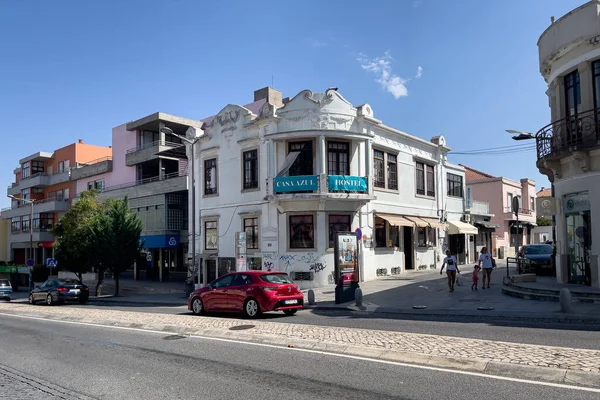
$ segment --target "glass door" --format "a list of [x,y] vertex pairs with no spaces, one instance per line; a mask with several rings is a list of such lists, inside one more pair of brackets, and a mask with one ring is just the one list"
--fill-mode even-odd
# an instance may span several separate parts
[[591,282],[590,251],[591,253],[591,220],[589,211],[585,211],[574,214],[567,214],[566,218],[567,222],[567,229],[569,278],[570,283],[584,284],[590,286]]

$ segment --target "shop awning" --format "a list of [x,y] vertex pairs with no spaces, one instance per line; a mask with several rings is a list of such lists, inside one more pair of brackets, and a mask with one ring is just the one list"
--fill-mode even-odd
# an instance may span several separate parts
[[399,215],[387,214],[376,214],[376,216],[388,221],[389,224],[395,226],[406,226],[413,227],[414,223],[403,216]]
[[474,235],[478,234],[478,229],[474,226],[470,224],[464,222],[458,221],[448,221],[449,227],[448,234],[459,234]]
[[445,229],[446,225],[442,223],[440,223],[437,219],[424,217],[409,216],[405,217],[405,218],[413,222],[418,227],[430,227],[440,229]]
[[474,225],[489,229],[494,229],[499,228],[499,225],[493,224],[492,222],[488,221],[474,221]]

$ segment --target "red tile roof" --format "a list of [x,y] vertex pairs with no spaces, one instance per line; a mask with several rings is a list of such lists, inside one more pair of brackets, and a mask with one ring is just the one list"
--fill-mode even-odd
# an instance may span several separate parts
[[552,196],[550,188],[543,188],[537,193],[537,197],[550,197]]
[[466,166],[462,164],[458,164],[465,168],[465,179],[467,183],[469,182],[483,180],[492,178],[496,178],[494,176],[474,169]]

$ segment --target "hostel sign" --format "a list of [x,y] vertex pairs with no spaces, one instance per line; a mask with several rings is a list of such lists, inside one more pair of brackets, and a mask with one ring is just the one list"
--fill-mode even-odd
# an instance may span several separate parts
[[343,191],[352,192],[367,193],[367,181],[366,177],[353,176],[337,175],[328,175],[328,189],[332,191]]
[[318,189],[318,176],[287,176],[285,177],[277,177],[273,179],[274,185],[274,193],[290,193],[304,191],[312,191]]

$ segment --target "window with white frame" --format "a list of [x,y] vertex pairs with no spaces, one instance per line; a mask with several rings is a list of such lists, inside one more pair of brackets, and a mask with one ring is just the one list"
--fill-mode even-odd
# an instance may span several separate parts
[[11,232],[15,233],[16,232],[20,232],[21,230],[21,218],[19,217],[13,217],[11,220]]
[[258,188],[259,184],[258,183],[258,149],[243,152],[243,189],[251,189]]
[[373,153],[374,186],[380,188],[386,188],[393,190],[398,190],[398,173],[397,154],[389,153],[379,150],[374,150]]
[[88,184],[88,190],[92,190],[94,189],[100,192],[104,191],[105,185],[105,181],[103,180],[96,180],[94,181],[89,181]]
[[257,250],[259,247],[259,228],[258,217],[243,218],[243,229],[246,234],[246,248],[248,249]]
[[447,173],[447,194],[450,196],[459,197],[463,198],[463,176],[450,173]]
[[205,227],[205,250],[218,250],[218,221],[205,221],[204,225]]
[[204,175],[205,181],[204,194],[206,195],[217,194],[217,158],[209,159],[204,161]]
[[417,243],[418,247],[435,247],[437,242],[436,237],[436,229],[429,227],[417,227]]
[[419,195],[431,197],[435,197],[435,177],[434,173],[435,169],[434,166],[426,163],[417,161],[416,164],[416,185],[417,189],[416,191],[417,195]]

